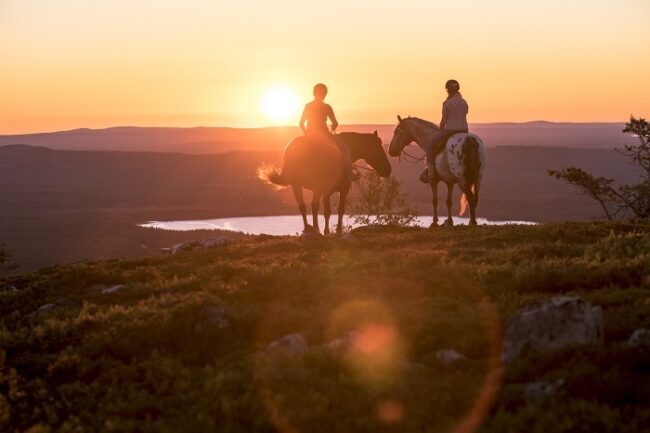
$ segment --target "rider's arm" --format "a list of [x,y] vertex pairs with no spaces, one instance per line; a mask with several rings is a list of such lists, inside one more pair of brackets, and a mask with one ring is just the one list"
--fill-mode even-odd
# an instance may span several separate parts
[[307,106],[304,107],[303,113],[300,120],[299,125],[304,135],[306,132],[306,126],[305,124],[307,120]]
[[332,108],[330,107],[332,106],[327,106],[329,107],[329,111],[328,116],[331,122],[331,128],[332,132],[335,132],[339,124],[335,116]]
[[444,104],[443,103],[442,116],[439,127],[440,127],[440,130],[444,130],[445,124],[447,119],[447,115]]

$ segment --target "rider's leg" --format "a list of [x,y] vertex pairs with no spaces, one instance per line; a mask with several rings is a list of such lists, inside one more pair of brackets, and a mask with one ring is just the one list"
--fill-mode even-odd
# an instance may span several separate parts
[[334,141],[342,157],[344,176],[347,181],[352,182],[354,178],[350,149],[348,145],[339,138],[333,134]]
[[448,131],[441,130],[434,133],[430,142],[426,150],[427,174],[426,178],[430,182],[434,180],[436,176],[435,163],[435,158],[438,153],[443,149],[445,144],[448,137]]

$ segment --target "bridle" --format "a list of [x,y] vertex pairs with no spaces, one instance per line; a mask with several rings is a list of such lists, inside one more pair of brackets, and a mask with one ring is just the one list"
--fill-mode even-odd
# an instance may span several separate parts
[[[399,163],[403,154],[407,163],[415,164],[422,161],[426,158],[426,154],[419,158],[410,154],[405,150],[408,145],[404,145],[400,152],[399,159]],[[394,132],[393,141],[398,136],[401,140],[402,130],[401,121],[396,128]],[[413,141],[412,138],[409,142]]]

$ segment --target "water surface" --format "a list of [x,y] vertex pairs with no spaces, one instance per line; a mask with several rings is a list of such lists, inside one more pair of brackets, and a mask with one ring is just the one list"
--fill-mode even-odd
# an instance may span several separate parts
[[[152,221],[140,225],[141,227],[177,231],[206,230],[224,230],[242,232],[255,235],[259,234],[280,235],[293,235],[301,232],[303,228],[301,215],[283,215],[281,216],[258,216],[234,217],[199,220],[165,221]],[[537,223],[525,221],[492,221],[482,218],[477,218],[478,225],[497,225],[516,224],[533,225]],[[417,221],[417,225],[427,227],[432,223],[432,216],[420,216]],[[453,217],[454,223],[458,225],[466,225],[470,218],[459,217]],[[356,227],[351,218],[346,217],[343,224]],[[330,227],[333,231],[337,218],[333,216],[330,220]],[[321,231],[325,219],[320,215]],[[443,222],[446,217],[441,217],[439,221]]]

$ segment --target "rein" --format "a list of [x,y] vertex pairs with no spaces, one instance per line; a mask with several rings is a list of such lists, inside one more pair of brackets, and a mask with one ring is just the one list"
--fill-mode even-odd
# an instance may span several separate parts
[[[404,149],[403,148],[400,154],[400,158],[403,154],[406,157],[405,160],[408,163],[415,164],[422,161],[426,158],[426,155],[423,155],[423,156],[419,158],[414,156],[410,154]],[[406,158],[410,158],[410,160],[408,159]],[[401,162],[401,157],[400,160]]]

